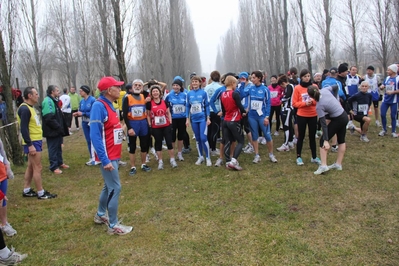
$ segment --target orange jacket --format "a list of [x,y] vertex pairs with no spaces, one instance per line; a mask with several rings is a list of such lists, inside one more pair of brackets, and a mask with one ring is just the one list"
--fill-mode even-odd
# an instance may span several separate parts
[[307,107],[306,102],[309,97],[307,92],[307,88],[300,86],[302,85],[299,85],[295,86],[292,98],[292,104],[296,109],[297,107],[297,115],[304,117],[312,117],[317,116],[316,107],[316,102],[313,98],[312,100],[312,104],[308,106]]

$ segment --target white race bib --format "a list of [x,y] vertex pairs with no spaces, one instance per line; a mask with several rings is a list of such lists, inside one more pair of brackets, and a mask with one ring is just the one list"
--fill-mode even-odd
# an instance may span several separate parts
[[154,119],[155,125],[158,126],[165,125],[166,123],[166,117],[164,116],[155,116]]
[[254,110],[261,110],[262,108],[263,103],[262,101],[252,100],[251,101],[251,109]]
[[394,85],[387,85],[385,86],[386,90],[387,91],[394,91]]
[[359,113],[363,112],[364,115],[367,115],[368,111],[368,105],[366,104],[359,104],[358,107],[358,111]]
[[276,91],[272,91],[271,94],[271,98],[276,98],[278,96],[278,92]]
[[121,145],[123,141],[123,136],[124,136],[122,128],[116,128],[118,129],[114,129],[114,145]]
[[190,110],[191,114],[196,114],[201,112],[201,104],[199,103],[195,103],[191,105],[191,109]]
[[38,115],[35,115],[34,120],[35,118],[36,124],[37,126],[41,126],[40,120]]
[[90,120],[90,118],[86,116],[82,116],[82,121],[85,122],[89,122]]
[[181,104],[176,104],[178,105],[173,105],[172,110],[174,114],[180,114],[185,113],[186,109],[186,106]]
[[132,117],[142,117],[144,112],[143,109],[143,107],[135,107],[131,108],[131,111]]
[[300,96],[302,96],[302,100],[303,102],[307,102],[309,98],[309,95],[306,93],[305,93]]

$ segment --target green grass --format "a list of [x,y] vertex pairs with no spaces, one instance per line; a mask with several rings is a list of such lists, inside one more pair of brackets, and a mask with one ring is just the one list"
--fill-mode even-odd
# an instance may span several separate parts
[[[266,146],[261,146],[262,162],[258,165],[252,164],[253,156],[242,153],[239,160],[244,170],[238,173],[221,168],[194,165],[197,153],[193,150],[176,169],[171,169],[164,151],[165,170],[158,171],[154,159],[149,165],[154,169],[148,173],[139,171],[135,177],[128,176],[129,166],[120,168],[122,187],[119,209],[119,214],[125,224],[134,226],[134,232],[125,236],[109,236],[106,232],[106,227],[94,224],[93,219],[103,181],[98,167],[88,167],[83,164],[88,158],[82,131],[65,139],[64,160],[72,168],[57,176],[48,171],[47,149],[43,153],[43,181],[45,189],[58,194],[58,199],[43,201],[21,197],[24,167],[14,167],[15,179],[9,182],[9,221],[19,234],[11,238],[6,237],[7,244],[29,254],[25,265],[397,265],[399,260],[398,236],[399,174],[397,169],[398,139],[377,136],[379,129],[371,125],[369,136],[371,143],[360,143],[358,136],[347,135],[347,148],[342,171],[331,171],[319,176],[312,175],[318,166],[310,164],[310,153],[307,140],[304,144],[303,155],[305,165],[301,167],[295,165],[295,151],[275,153],[279,163],[273,164],[268,161]],[[281,145],[283,138],[282,134],[274,139],[275,148]],[[337,155],[330,152],[328,162],[333,163]],[[123,160],[128,161],[128,154],[124,143]]]

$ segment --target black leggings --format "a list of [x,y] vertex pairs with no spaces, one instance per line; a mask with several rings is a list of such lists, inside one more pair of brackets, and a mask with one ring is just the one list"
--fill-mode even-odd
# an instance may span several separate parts
[[162,151],[162,142],[164,138],[169,151],[170,150],[173,149],[172,140],[172,129],[171,125],[168,126],[160,128],[152,128],[152,135],[153,135],[155,140],[155,144],[154,147],[156,151]]
[[293,110],[291,109],[287,109],[283,111],[282,110],[281,115],[284,133],[284,144],[288,146],[288,142],[292,142],[293,140],[294,131],[293,130],[293,120],[292,118],[293,114]]
[[270,131],[272,134],[272,119],[275,112],[276,122],[276,131],[279,131],[280,125],[281,106],[281,105],[277,106],[271,106],[270,117]]
[[312,155],[312,159],[317,157],[316,152],[316,144],[315,137],[317,125],[317,116],[311,117],[304,117],[297,115],[297,119],[298,131],[299,134],[297,144],[297,157],[301,157],[301,153],[304,139],[306,131],[306,126],[308,126],[309,141],[309,145],[311,150]]
[[234,150],[233,157],[233,158],[237,159],[241,152],[244,144],[244,136],[243,131],[241,125],[241,123],[236,121],[224,121],[223,124],[224,148],[224,154],[227,162],[231,161],[230,154],[230,150],[232,142],[237,141],[237,144]]
[[220,126],[221,118],[216,113],[212,112],[210,114],[210,119],[211,123],[208,127],[207,139],[209,144],[210,150],[212,151],[216,149],[216,145],[218,136],[220,132]]
[[[149,141],[150,135],[146,134],[148,135],[143,136],[139,136],[140,144],[140,148],[142,153],[147,153],[149,148]],[[129,152],[130,154],[134,154],[136,150],[137,145],[136,147],[137,136],[136,135],[134,136],[128,136],[128,142]]]
[[[327,127],[328,129],[328,140],[330,140],[336,133],[337,137],[337,141],[339,145],[345,143],[346,130],[346,126],[348,122],[348,116],[346,112],[344,111],[340,116],[332,118],[330,116],[330,122]],[[323,147],[324,143],[324,139],[320,137],[320,147]]]
[[172,142],[174,143],[176,140],[176,131],[177,133],[177,138],[179,141],[184,139],[187,134],[186,129],[186,118],[180,118],[176,119],[172,119],[172,129],[173,127],[172,136]]

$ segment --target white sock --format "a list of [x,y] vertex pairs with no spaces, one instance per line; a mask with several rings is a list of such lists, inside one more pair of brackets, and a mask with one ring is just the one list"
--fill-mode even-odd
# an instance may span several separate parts
[[0,257],[4,259],[8,258],[10,254],[11,251],[10,250],[7,246],[6,247],[0,250]]
[[42,196],[44,194],[44,190],[41,190],[37,192],[38,196]]
[[26,193],[27,193],[31,190],[30,186],[29,188],[24,188],[23,192]]

